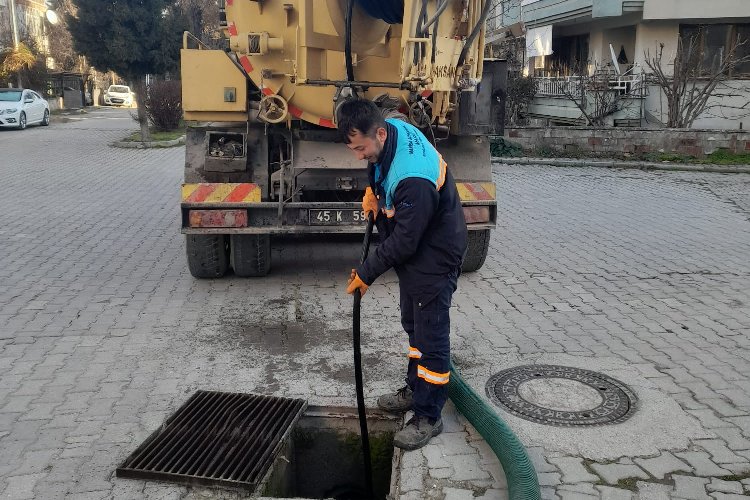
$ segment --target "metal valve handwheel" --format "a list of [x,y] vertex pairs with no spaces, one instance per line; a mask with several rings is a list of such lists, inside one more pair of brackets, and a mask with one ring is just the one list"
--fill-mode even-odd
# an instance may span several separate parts
[[270,123],[280,123],[287,119],[288,111],[288,103],[284,98],[276,94],[261,97],[259,118],[264,121]]

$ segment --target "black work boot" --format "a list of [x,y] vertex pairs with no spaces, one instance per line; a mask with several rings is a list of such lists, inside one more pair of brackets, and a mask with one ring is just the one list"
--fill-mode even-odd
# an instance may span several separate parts
[[414,416],[401,431],[397,432],[394,437],[394,446],[406,450],[415,450],[426,445],[432,437],[439,435],[443,430],[442,418],[432,423],[425,417]]
[[386,394],[378,398],[377,403],[379,408],[390,412],[401,413],[408,411],[412,408],[412,401],[413,391],[407,386],[405,386],[394,393]]

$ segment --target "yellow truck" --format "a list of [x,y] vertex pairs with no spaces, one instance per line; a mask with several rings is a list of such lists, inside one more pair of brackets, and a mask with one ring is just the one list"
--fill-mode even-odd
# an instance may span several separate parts
[[358,161],[338,140],[335,124],[336,109],[346,98],[363,97],[373,100],[387,116],[398,116],[418,126],[444,157],[457,182],[469,231],[469,245],[462,269],[473,272],[483,265],[497,216],[495,186],[492,179],[488,136],[502,133],[507,68],[504,61],[484,59],[484,24],[492,0],[219,0],[220,17],[227,44],[225,50],[211,50],[186,31],[181,52],[184,117],[187,125],[185,171],[181,202],[182,224],[190,273],[197,278],[221,277],[231,269],[237,276],[263,276],[271,267],[270,237],[282,234],[364,232],[365,223],[360,201],[367,183],[367,163]]

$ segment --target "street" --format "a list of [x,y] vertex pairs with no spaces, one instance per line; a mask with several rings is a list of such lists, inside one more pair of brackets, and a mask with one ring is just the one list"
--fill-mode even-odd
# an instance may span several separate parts
[[[109,146],[138,127],[126,110],[106,108],[22,131],[0,130],[0,345],[0,496],[10,499],[179,498],[234,498],[231,493],[114,477],[115,468],[197,389],[299,397],[317,405],[355,406],[351,351],[351,298],[345,292],[346,278],[360,256],[359,236],[273,239],[271,273],[265,278],[196,280],[187,272],[179,208],[184,148],[119,149]],[[603,372],[629,385],[640,401],[633,418],[623,423],[586,429],[561,428],[525,421],[494,406],[527,447],[539,474],[544,498],[698,498],[733,499],[750,492],[750,179],[749,175],[495,165],[499,222],[483,269],[461,276],[451,316],[453,360],[473,389],[483,397],[489,376],[508,367],[535,363],[573,366]],[[391,271],[372,286],[362,302],[365,397],[372,408],[378,395],[402,386],[407,344],[399,319],[397,279]],[[400,489],[401,498],[465,498],[466,483],[430,473],[451,467],[425,453],[423,466],[430,470],[414,490]],[[480,470],[472,487],[477,497],[505,489],[493,471]],[[422,493],[429,483],[437,493]]]

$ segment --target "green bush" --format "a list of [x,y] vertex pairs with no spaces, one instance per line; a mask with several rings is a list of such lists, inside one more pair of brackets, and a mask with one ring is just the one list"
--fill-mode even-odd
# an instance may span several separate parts
[[144,105],[146,113],[155,130],[160,131],[169,131],[177,129],[179,127],[183,112],[181,105],[181,81],[155,81],[149,85],[144,97]]
[[490,146],[491,156],[496,157],[515,157],[522,156],[524,152],[522,146],[507,139],[501,136],[495,136],[490,139]]

